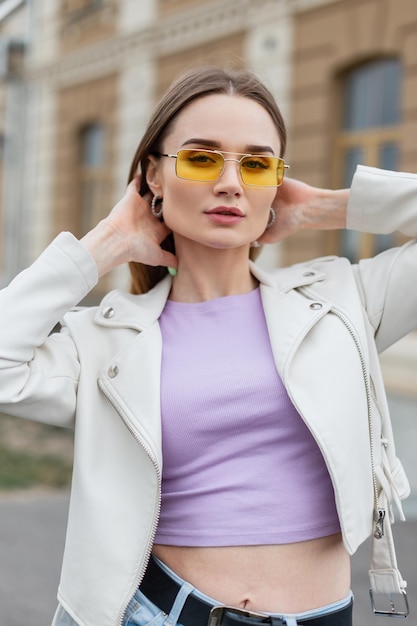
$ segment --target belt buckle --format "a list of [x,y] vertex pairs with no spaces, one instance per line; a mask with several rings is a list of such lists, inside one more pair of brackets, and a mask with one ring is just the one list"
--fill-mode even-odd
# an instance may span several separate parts
[[271,622],[271,618],[268,614],[259,612],[255,612],[231,606],[225,605],[221,605],[217,606],[213,606],[210,612],[207,626],[221,626],[222,619],[225,612],[231,613],[236,616],[247,617],[252,618],[250,617],[258,618],[266,623]]
[[369,591],[373,613],[378,616],[383,616],[397,618],[406,618],[409,614],[409,605],[407,595],[405,591],[402,591],[401,594],[397,594],[402,598],[404,606],[404,610],[397,610],[392,595],[394,594],[387,594],[389,603],[391,607],[391,610],[378,610],[376,607],[374,595],[373,590],[369,588]]

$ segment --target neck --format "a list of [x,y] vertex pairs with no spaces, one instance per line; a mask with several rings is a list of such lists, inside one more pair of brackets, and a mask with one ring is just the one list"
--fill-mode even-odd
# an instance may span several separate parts
[[193,250],[181,250],[176,243],[178,262],[178,272],[173,282],[170,299],[182,302],[201,302],[220,297],[247,293],[255,289],[258,283],[250,272],[249,263],[249,250],[247,246],[241,248],[226,250],[201,247]]

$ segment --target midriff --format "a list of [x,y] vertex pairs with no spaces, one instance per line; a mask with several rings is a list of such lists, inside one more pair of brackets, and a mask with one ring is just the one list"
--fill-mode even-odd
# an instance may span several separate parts
[[275,613],[297,613],[313,609],[341,600],[350,592],[350,560],[342,542],[341,533],[325,537],[297,543],[278,545],[215,547],[181,547],[162,545],[154,545],[153,553],[179,576],[192,584],[200,591],[221,603],[256,611]]

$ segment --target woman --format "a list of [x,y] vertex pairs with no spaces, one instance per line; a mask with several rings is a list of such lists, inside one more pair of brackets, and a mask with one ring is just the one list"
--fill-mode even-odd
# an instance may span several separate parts
[[[324,191],[284,177],[285,125],[270,92],[249,72],[196,68],[177,81],[158,105],[135,155],[126,194],[106,218],[80,241],[64,232],[0,296],[0,408],[4,412],[67,426],[75,425],[74,473],[65,552],[54,625],[107,626],[142,624],[222,625],[266,623],[317,626],[351,625],[350,555],[373,532],[387,538],[389,501],[407,496],[408,486],[395,452],[376,353],[417,326],[416,272],[417,254],[414,243],[351,267],[346,259],[329,258],[265,273],[248,261],[260,244],[274,242],[303,228],[353,228],[375,232],[416,233],[416,177],[363,168],[355,175],[352,190]],[[111,291],[98,307],[69,312],[107,272],[129,261],[133,294]],[[385,551],[381,548],[374,563],[373,586],[376,591],[403,590],[404,584],[394,562],[385,568]],[[61,333],[49,333],[63,317]]]

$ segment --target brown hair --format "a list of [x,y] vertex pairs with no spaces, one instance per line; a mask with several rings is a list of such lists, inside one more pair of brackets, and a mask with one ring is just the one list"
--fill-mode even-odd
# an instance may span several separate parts
[[[284,121],[278,106],[272,94],[253,72],[243,69],[234,69],[228,70],[213,66],[197,66],[176,79],[157,105],[135,154],[130,168],[129,183],[139,170],[142,174],[140,193],[142,195],[150,191],[146,179],[149,155],[160,153],[163,142],[170,130],[172,123],[185,106],[197,99],[212,94],[236,94],[256,101],[269,113],[277,129],[281,144],[281,158],[284,154],[286,145],[286,130]],[[136,294],[146,292],[157,284],[167,273],[167,267],[154,267],[131,261],[129,265],[131,276],[131,292]],[[163,249],[175,252],[173,236],[169,235],[162,244]],[[259,248],[252,248],[250,255],[253,260],[259,253]]]

